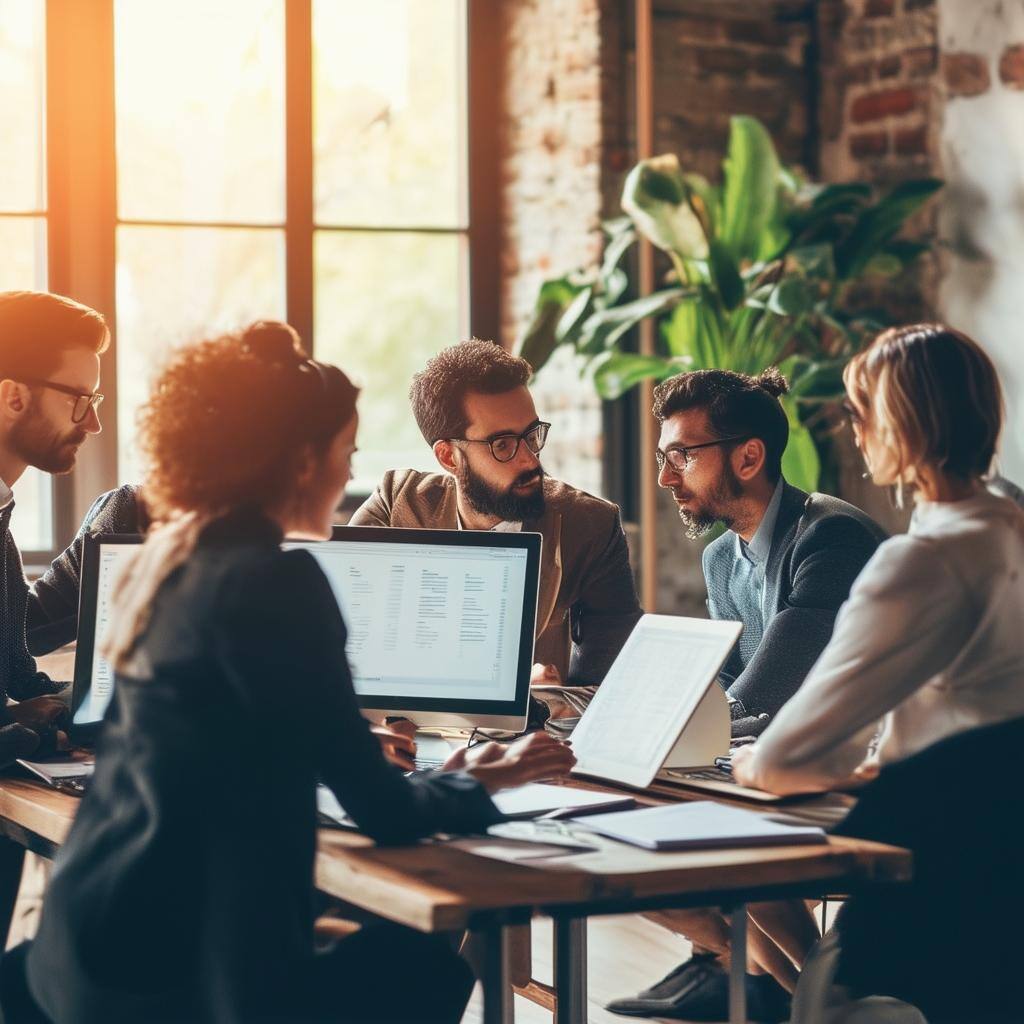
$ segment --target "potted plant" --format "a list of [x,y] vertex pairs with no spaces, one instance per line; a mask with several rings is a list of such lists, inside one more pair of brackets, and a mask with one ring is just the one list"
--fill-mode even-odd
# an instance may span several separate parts
[[[868,183],[814,184],[781,164],[769,134],[756,118],[732,117],[722,184],[713,185],[699,175],[684,172],[673,154],[637,163],[625,181],[622,200],[625,216],[606,224],[607,241],[601,267],[572,272],[542,284],[531,323],[519,346],[519,352],[539,371],[559,346],[569,346],[582,358],[583,371],[603,399],[615,399],[645,379],[661,380],[687,369],[720,368],[753,374],[777,365],[791,383],[785,402],[792,433],[783,461],[787,480],[810,491],[817,487],[821,466],[818,448],[825,409],[841,395],[844,363],[885,325],[884,315],[859,309],[852,300],[855,286],[867,277],[900,274],[928,247],[897,237],[906,222],[943,183],[935,178],[907,180],[879,197]],[[625,259],[641,234],[668,257],[667,285],[649,295],[630,299]],[[628,349],[629,331],[647,316],[660,322],[659,353],[647,356]]]

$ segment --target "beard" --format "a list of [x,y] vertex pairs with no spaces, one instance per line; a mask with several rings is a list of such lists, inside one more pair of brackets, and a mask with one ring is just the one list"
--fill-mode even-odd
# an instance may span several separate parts
[[730,465],[726,463],[723,473],[709,496],[689,508],[679,507],[678,514],[686,528],[687,539],[695,540],[709,533],[719,522],[727,528],[731,528],[734,520],[731,510],[732,501],[740,497],[742,493],[742,486]]
[[28,465],[51,474],[67,474],[73,469],[76,461],[78,449],[89,435],[80,427],[64,433],[55,430],[47,424],[43,417],[30,413],[15,424],[9,436],[9,443],[14,453]]
[[[464,461],[457,472],[457,479],[461,489],[471,507],[480,514],[494,516],[504,521],[521,522],[538,518],[543,514],[545,507],[543,488],[544,471],[542,467],[521,474],[508,488],[502,489],[493,486],[476,474]],[[536,481],[536,488],[524,495],[515,494],[514,487]]]

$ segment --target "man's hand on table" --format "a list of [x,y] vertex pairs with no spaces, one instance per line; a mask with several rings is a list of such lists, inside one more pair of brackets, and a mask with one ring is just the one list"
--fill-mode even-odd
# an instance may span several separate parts
[[414,738],[416,731],[416,725],[407,719],[399,719],[387,724],[382,723],[372,724],[370,728],[380,744],[385,757],[390,763],[405,771],[415,770],[416,744]]

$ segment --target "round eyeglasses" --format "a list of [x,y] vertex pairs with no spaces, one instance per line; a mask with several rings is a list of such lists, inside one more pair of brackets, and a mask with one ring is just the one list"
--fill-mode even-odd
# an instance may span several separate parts
[[90,409],[98,410],[103,401],[105,396],[99,392],[85,393],[67,385],[43,379],[21,378],[22,383],[35,386],[45,387],[75,398],[71,418],[73,423],[82,423],[86,418]]
[[695,451],[728,443],[748,440],[750,436],[732,436],[694,445],[684,446],[674,446],[665,451],[656,448],[655,459],[659,473],[664,470],[666,463],[677,472],[683,472],[692,465],[694,458],[691,453]]
[[539,454],[545,445],[551,423],[539,422],[520,434],[500,434],[487,439],[447,438],[448,442],[487,444],[493,457],[497,462],[506,463],[512,461],[518,453],[520,444],[525,442],[529,450],[535,455]]

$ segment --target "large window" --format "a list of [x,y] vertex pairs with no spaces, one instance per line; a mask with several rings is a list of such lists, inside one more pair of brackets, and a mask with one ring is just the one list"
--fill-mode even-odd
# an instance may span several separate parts
[[[318,356],[343,366],[362,386],[360,450],[353,489],[367,491],[390,466],[429,466],[433,458],[417,432],[406,401],[409,379],[431,353],[469,333],[497,330],[495,217],[477,214],[492,198],[496,162],[493,129],[492,0],[172,0],[4,0],[0,5],[0,99],[6,152],[24,157],[0,165],[0,287],[51,287],[103,309],[115,327],[115,344],[104,368],[104,432],[82,450],[89,467],[77,473],[76,513],[99,488],[140,478],[135,422],[152,380],[175,345],[263,318],[289,319]],[[69,515],[50,517],[49,480],[18,483],[19,545],[41,551],[65,542]],[[469,37],[482,37],[481,66],[471,69]],[[47,180],[58,215],[47,217]]]
[[[0,121],[5,152],[0,162],[0,255],[3,262],[0,289],[45,289],[47,285],[47,243],[45,137],[45,10],[43,0],[4,0],[0,5]],[[54,541],[51,477],[30,468],[17,483],[17,499],[11,528],[23,552],[49,551]]]

